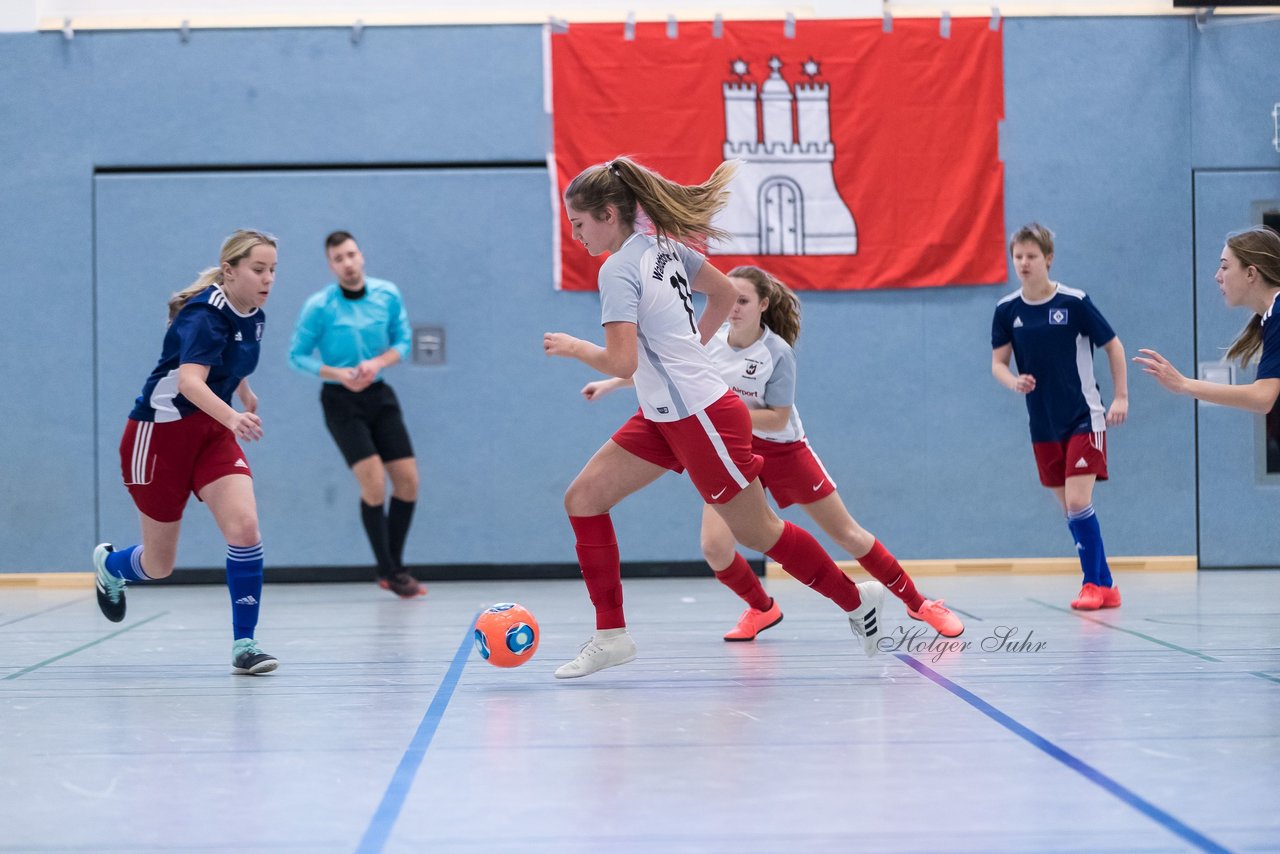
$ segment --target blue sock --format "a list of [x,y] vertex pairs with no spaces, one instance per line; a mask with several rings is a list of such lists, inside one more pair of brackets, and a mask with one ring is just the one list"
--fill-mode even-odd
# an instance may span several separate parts
[[119,551],[114,551],[108,554],[105,563],[108,572],[127,581],[133,582],[153,580],[143,572],[141,560],[143,551],[141,543]]
[[232,604],[234,633],[234,639],[253,638],[257,622],[263,583],[263,549],[260,543],[248,547],[228,546],[226,564],[226,578]]
[[1075,541],[1084,576],[1085,583],[1091,583],[1105,587],[1111,587],[1113,582],[1106,556],[1099,524],[1092,504],[1080,510],[1068,515],[1068,525]]

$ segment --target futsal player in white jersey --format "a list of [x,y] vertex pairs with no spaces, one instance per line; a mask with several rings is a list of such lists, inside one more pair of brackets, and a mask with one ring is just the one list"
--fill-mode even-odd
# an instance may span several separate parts
[[[261,650],[254,638],[263,586],[263,552],[251,471],[238,442],[259,440],[263,434],[255,396],[246,378],[256,369],[265,319],[262,309],[274,282],[277,254],[275,238],[257,231],[236,231],[222,245],[219,266],[205,270],[193,284],[175,294],[169,301],[170,321],[159,358],[129,416],[120,447],[122,478],[139,512],[143,542],[120,550],[105,542],[93,550],[98,606],[113,623],[125,618],[125,584],[164,578],[173,573],[182,517],[191,493],[207,505],[227,543],[226,576],[232,607],[233,638],[232,663],[234,673],[258,675],[277,669],[277,659]],[[233,394],[241,400],[242,411],[231,406]]]
[[[1026,396],[1031,437],[1041,483],[1055,494],[1064,510],[1083,570],[1083,585],[1071,608],[1083,610],[1118,607],[1121,603],[1119,587],[1114,584],[1092,500],[1095,481],[1107,479],[1106,428],[1124,423],[1128,412],[1127,366],[1122,342],[1085,292],[1049,280],[1054,251],[1053,232],[1039,223],[1030,223],[1011,235],[1010,250],[1021,288],[998,301],[992,327],[992,375],[1003,387]],[[1114,395],[1110,409],[1104,406],[1093,370],[1094,348],[1101,348],[1108,356]],[[1015,376],[1010,367],[1011,358],[1016,358],[1019,373]]]
[[1238,359],[1242,369],[1260,353],[1255,380],[1249,384],[1231,385],[1186,378],[1154,349],[1140,349],[1144,356],[1133,358],[1167,390],[1208,402],[1262,414],[1271,413],[1280,394],[1280,315],[1276,312],[1280,297],[1280,234],[1266,226],[1256,226],[1227,236],[1215,277],[1228,307],[1248,307],[1253,313],[1249,322],[1228,350],[1227,359]]
[[[923,620],[945,637],[957,637],[965,630],[961,620],[939,600],[925,600],[895,557],[871,534],[855,522],[836,491],[836,484],[809,444],[795,401],[796,361],[793,347],[800,330],[800,303],[794,291],[759,267],[741,266],[727,274],[737,293],[728,321],[706,345],[721,377],[748,407],[753,427],[753,451],[764,459],[760,480],[781,509],[797,503],[874,577],[904,602],[911,618]],[[783,614],[737,548],[731,530],[709,504],[702,511],[702,553],[718,579],[741,597],[748,606],[733,629],[724,636],[725,641],[749,641],[782,620]],[[591,382],[582,391],[589,401],[628,382],[615,379]]]
[[[575,535],[578,559],[596,615],[596,631],[577,657],[555,671],[557,678],[581,677],[635,659],[636,645],[626,630],[618,548],[609,512],[620,501],[669,471],[688,471],[695,487],[744,545],[767,554],[790,573],[837,603],[846,613],[868,656],[875,654],[880,632],[877,617],[885,588],[877,581],[853,584],[809,533],[780,519],[768,508],[758,476],[764,461],[752,452],[751,417],[739,398],[724,383],[703,346],[729,314],[736,293],[726,277],[684,243],[724,236],[710,222],[725,203],[735,164],[723,163],[703,185],[679,185],[625,157],[586,169],[569,184],[563,199],[573,235],[593,256],[610,253],[599,273],[604,347],[557,331],[543,335],[546,354],[574,358],[609,376],[634,379],[641,409],[591,458],[566,491],[565,504]],[[636,230],[637,213],[642,210],[654,227],[653,236]],[[706,294],[707,303],[700,317],[695,315],[692,291]]]

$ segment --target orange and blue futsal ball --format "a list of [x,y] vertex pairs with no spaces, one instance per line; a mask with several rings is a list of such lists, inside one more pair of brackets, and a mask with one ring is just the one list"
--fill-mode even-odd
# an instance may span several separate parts
[[482,658],[495,666],[507,668],[519,666],[532,658],[538,647],[539,631],[537,622],[531,613],[519,604],[511,603],[499,603],[488,608],[480,614],[476,621],[474,636],[475,648]]

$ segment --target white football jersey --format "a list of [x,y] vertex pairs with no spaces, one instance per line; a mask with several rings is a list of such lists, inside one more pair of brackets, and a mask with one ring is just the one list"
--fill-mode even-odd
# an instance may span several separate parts
[[750,409],[791,406],[788,423],[782,431],[752,431],[755,437],[774,442],[794,442],[805,438],[804,429],[795,403],[796,361],[793,349],[786,341],[765,326],[760,338],[746,348],[736,349],[728,343],[729,326],[727,322],[708,343],[707,348],[723,379]]
[[636,232],[601,267],[598,279],[602,307],[601,324],[623,321],[637,325],[638,345],[637,369],[633,378],[642,413],[649,420],[662,422],[679,420],[698,413],[724,395],[728,389],[700,340],[690,286],[705,261],[702,255],[676,242],[658,242],[654,237]]

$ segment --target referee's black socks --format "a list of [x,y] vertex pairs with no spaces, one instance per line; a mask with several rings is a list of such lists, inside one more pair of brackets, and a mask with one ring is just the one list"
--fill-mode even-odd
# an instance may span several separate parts
[[369,505],[360,500],[361,516],[377,565],[378,577],[390,577],[399,568],[392,557],[388,520],[382,505]]

